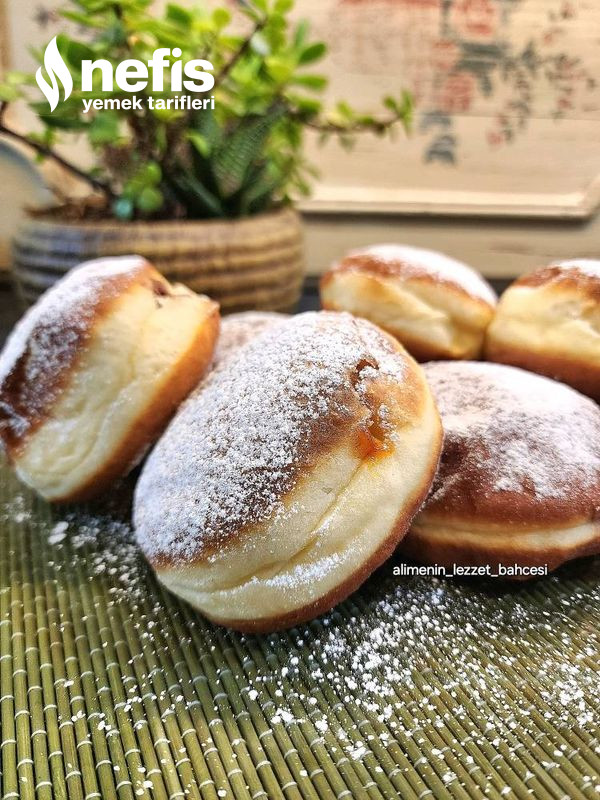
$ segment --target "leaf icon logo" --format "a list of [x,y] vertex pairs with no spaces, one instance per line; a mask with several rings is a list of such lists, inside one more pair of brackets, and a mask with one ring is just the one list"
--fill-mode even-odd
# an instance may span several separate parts
[[46,48],[44,55],[44,67],[49,78],[49,83],[43,75],[41,66],[36,72],[36,80],[39,87],[47,99],[50,106],[50,112],[54,111],[59,101],[60,92],[59,87],[59,80],[63,87],[65,101],[70,95],[73,88],[73,80],[66,64],[59,52],[55,35]]

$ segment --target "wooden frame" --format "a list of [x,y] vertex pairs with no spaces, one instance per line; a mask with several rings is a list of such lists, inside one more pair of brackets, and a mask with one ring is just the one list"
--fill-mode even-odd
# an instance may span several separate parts
[[298,4],[298,15],[311,18],[316,34],[331,43],[329,61],[324,70],[331,76],[331,100],[349,95],[357,108],[370,107],[383,94],[393,94],[402,86],[410,89],[418,100],[412,137],[393,143],[360,139],[351,156],[329,143],[323,153],[313,143],[308,151],[323,175],[312,198],[302,203],[302,210],[315,213],[366,213],[586,221],[594,217],[600,204],[600,59],[594,37],[600,25],[600,6],[582,1],[566,3],[556,0],[305,0]]
[[494,192],[403,189],[377,189],[361,187],[340,188],[323,185],[318,188],[314,198],[301,202],[301,210],[308,212],[333,213],[367,213],[390,214],[492,217],[523,217],[537,219],[586,220],[594,216],[600,205],[600,174],[578,193],[551,194],[545,195],[530,193],[514,193],[500,199]]

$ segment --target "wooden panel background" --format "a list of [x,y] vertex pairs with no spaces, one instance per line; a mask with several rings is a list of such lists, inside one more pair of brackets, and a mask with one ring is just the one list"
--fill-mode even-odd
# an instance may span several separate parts
[[316,156],[324,176],[309,207],[316,210],[388,211],[393,212],[589,218],[600,202],[600,61],[600,4],[593,0],[351,0],[307,0],[299,4],[318,34],[331,43],[328,65],[332,98],[347,96],[359,107],[373,107],[374,99],[405,86],[413,91],[418,104],[411,139],[383,143],[367,137],[360,140],[351,159],[332,144]]
[[556,258],[600,255],[600,4],[595,0],[299,0],[296,14],[310,17],[315,32],[331,44],[326,70],[331,76],[330,99],[349,98],[355,106],[373,109],[377,98],[405,87],[413,90],[417,103],[413,134],[388,143],[369,137],[361,138],[350,156],[332,143],[319,151],[313,141],[310,151],[322,174],[312,199],[305,203],[309,270],[317,274],[348,248],[389,240],[436,248],[468,261],[492,277],[511,277]]

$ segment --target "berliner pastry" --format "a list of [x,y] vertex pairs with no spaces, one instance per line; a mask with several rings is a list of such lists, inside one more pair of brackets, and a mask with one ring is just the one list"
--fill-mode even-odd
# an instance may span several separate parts
[[225,369],[220,369],[186,401],[145,463],[134,498],[134,521],[138,542],[162,583],[214,621],[244,631],[271,631],[314,618],[350,594],[395,549],[431,485],[441,449],[441,428],[438,413],[421,370],[396,341],[366,321],[344,314],[311,312],[296,316],[268,329],[242,348]]
[[0,438],[20,478],[50,501],[85,500],[105,488],[112,480],[128,472],[158,435],[178,405],[196,385],[211,360],[219,326],[218,305],[180,285],[171,286],[147,261],[135,255],[90,261],[71,271],[33,306],[15,327],[0,357]]
[[351,252],[323,276],[320,286],[322,306],[327,309],[347,311],[370,320],[396,337],[417,360],[478,358],[481,353],[486,329],[493,315],[497,299],[490,285],[472,268],[443,254],[419,248],[391,244],[374,246]]
[[561,383],[515,368],[496,364],[469,362],[438,362],[425,365],[424,370],[440,409],[445,438],[440,468],[427,503],[415,519],[402,547],[404,552],[419,561],[437,565],[489,566],[507,577],[526,578],[553,569],[571,558],[600,552],[600,409],[589,399]]
[[220,333],[214,357],[213,369],[217,369],[228,363],[230,358],[234,356],[240,348],[244,346],[259,334],[268,328],[287,319],[288,315],[277,312],[261,311],[246,311],[228,315],[222,319]]
[[600,261],[580,259],[559,262],[521,277],[506,290],[501,299],[486,337],[486,355],[490,360],[522,367],[563,381],[600,402]]

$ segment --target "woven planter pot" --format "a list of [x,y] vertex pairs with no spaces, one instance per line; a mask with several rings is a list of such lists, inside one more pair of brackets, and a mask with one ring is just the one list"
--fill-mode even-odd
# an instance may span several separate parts
[[88,259],[112,255],[139,254],[151,261],[169,280],[183,283],[198,292],[208,294],[219,302],[224,313],[248,309],[289,311],[293,309],[300,295],[303,275],[302,231],[299,214],[288,208],[236,221],[181,221],[118,223],[113,221],[89,222],[64,222],[34,218],[21,225],[13,243],[13,270],[18,290],[25,303],[30,304],[72,267]]

